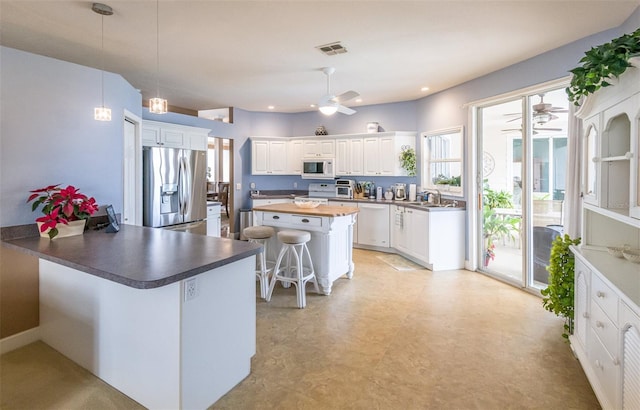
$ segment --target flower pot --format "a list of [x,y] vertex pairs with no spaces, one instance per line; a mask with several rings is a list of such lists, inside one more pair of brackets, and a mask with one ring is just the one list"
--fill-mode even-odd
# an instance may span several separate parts
[[[86,219],[82,220],[71,221],[67,223],[69,224],[58,223],[56,227],[58,229],[58,233],[53,239],[64,237],[74,236],[83,234],[86,223]],[[41,222],[37,222],[39,232],[41,237],[49,238],[48,232],[49,234],[50,229],[48,229],[43,232],[39,231],[43,223]]]

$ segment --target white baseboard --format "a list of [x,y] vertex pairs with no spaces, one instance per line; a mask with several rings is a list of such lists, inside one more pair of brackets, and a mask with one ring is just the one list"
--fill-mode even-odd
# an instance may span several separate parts
[[0,354],[4,354],[11,351],[27,345],[36,341],[41,340],[40,331],[40,327],[36,327],[17,334],[0,339]]

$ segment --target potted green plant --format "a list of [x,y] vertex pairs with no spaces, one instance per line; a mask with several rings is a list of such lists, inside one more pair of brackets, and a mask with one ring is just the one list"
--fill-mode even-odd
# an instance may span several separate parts
[[[98,210],[98,205],[93,197],[88,197],[84,194],[80,193],[78,189],[70,185],[65,188],[60,188],[59,184],[30,191],[31,195],[27,198],[27,203],[33,201],[32,207],[32,211],[36,211],[38,207],[42,206],[41,212],[45,215],[36,219],[41,236],[47,236],[52,239],[59,235],[63,226],[76,226],[79,233],[83,232],[86,220]],[[67,233],[59,236],[69,236],[75,233]]]
[[549,273],[549,283],[547,288],[541,290],[543,297],[543,307],[547,310],[565,319],[563,336],[566,340],[573,331],[574,307],[574,269],[575,263],[573,254],[569,248],[571,245],[580,245],[580,238],[572,239],[566,234],[563,236],[558,236],[554,241],[552,245],[548,269]]
[[580,105],[582,98],[595,92],[602,87],[610,86],[613,79],[619,77],[628,68],[632,66],[629,60],[632,57],[640,55],[640,28],[630,34],[626,34],[609,42],[596,47],[591,48],[580,61],[581,65],[569,71],[573,74],[570,85],[566,89],[569,100],[576,105]]
[[511,200],[511,194],[506,191],[496,191],[490,188],[486,180],[484,181],[483,204],[483,236],[485,241],[484,246],[484,266],[488,266],[490,260],[495,260],[495,247],[494,240],[498,238],[504,238],[515,239],[514,232],[518,231],[519,218],[508,215],[498,215],[494,208],[513,208],[513,204]]
[[401,167],[407,171],[408,176],[416,176],[416,163],[417,165],[416,154],[414,148],[407,146],[403,146],[402,150],[400,155]]

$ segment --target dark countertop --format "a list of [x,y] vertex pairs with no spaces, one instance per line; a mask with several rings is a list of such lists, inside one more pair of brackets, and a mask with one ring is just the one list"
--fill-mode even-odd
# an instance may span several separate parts
[[262,246],[251,243],[223,238],[218,238],[154,228],[125,225],[121,225],[119,233],[111,234],[104,231],[87,231],[82,235],[51,240],[37,236],[8,239],[3,235],[2,245],[19,251],[134,288],[149,289],[167,285],[257,254],[261,251]]

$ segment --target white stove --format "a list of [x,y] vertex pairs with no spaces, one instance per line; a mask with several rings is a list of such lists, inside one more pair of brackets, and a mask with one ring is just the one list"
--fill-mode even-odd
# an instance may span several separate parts
[[313,199],[322,198],[336,198],[336,185],[327,183],[310,183],[309,186],[308,197]]

